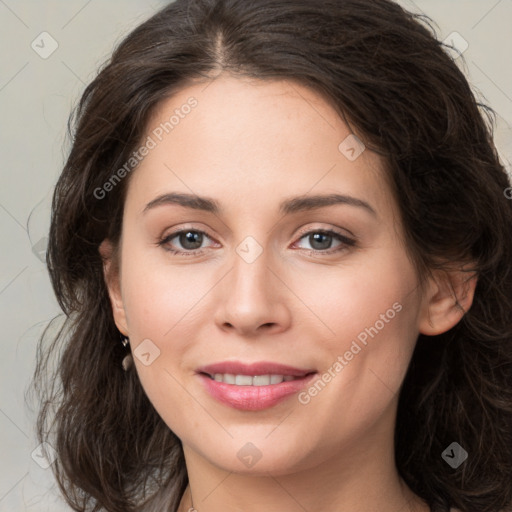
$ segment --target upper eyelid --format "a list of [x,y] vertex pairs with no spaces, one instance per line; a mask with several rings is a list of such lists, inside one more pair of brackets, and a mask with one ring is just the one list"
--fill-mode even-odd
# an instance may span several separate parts
[[306,235],[312,232],[331,232],[341,237],[354,240],[354,241],[358,238],[347,230],[348,234],[341,233],[342,229],[338,228],[331,227],[325,228],[319,227],[321,228],[306,228],[303,230],[301,229],[297,235],[301,238]]

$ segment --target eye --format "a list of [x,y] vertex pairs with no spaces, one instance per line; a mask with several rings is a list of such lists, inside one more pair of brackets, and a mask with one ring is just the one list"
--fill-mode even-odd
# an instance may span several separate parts
[[[165,250],[177,255],[192,256],[201,254],[206,247],[202,247],[203,243],[206,239],[211,239],[204,231],[192,229],[186,229],[173,232],[157,242],[157,245],[164,247]],[[320,253],[329,254],[341,251],[355,245],[356,241],[341,234],[333,230],[320,230],[318,229],[307,232],[300,237],[299,241],[305,239],[311,244],[312,248],[302,248],[312,253]],[[332,248],[333,241],[338,241],[338,245]],[[182,247],[177,249],[174,248],[177,244]]]
[[[210,238],[204,231],[189,229],[177,231],[166,236],[158,242],[158,246],[163,246],[166,250],[174,254],[189,255],[196,255],[202,253],[202,243],[206,238]],[[169,246],[175,245],[176,243],[180,244],[183,250],[175,249]],[[172,241],[176,239],[174,243]]]
[[[311,246],[310,252],[317,253],[322,253],[331,254],[343,250],[356,244],[355,240],[347,237],[333,230],[312,230],[301,236],[300,240],[306,239]],[[333,249],[331,248],[333,240],[336,240],[340,243]],[[332,250],[325,250],[330,249]]]

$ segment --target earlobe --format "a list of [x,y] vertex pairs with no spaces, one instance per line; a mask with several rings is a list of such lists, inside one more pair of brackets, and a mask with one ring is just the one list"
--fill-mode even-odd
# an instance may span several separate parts
[[106,239],[99,246],[99,252],[103,261],[103,268],[104,280],[109,294],[114,320],[119,331],[125,336],[129,335],[127,324],[126,315],[122,298],[120,283],[120,278],[119,265],[116,259],[116,255],[112,244],[110,240]]
[[425,293],[419,319],[419,333],[431,336],[442,334],[456,325],[468,311],[472,305],[478,277],[476,273],[462,269],[455,271],[438,271],[430,278]]

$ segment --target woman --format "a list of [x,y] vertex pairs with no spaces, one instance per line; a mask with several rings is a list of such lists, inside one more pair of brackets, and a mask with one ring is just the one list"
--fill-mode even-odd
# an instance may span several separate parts
[[465,512],[511,510],[512,500],[512,316],[512,204],[504,192],[510,186],[492,141],[492,130],[462,73],[420,19],[387,0],[285,0],[177,0],[131,32],[84,93],[77,112],[73,146],[54,195],[48,264],[55,292],[68,320],[50,348],[43,347],[35,379],[43,379],[49,357],[63,341],[57,384],[45,393],[38,424],[40,440],[50,442],[59,455],[53,467],[63,494],[75,510],[140,511],[400,511],[457,510]]

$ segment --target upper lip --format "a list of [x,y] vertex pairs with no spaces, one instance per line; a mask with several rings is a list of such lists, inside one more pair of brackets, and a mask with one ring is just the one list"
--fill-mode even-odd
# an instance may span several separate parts
[[315,369],[303,369],[277,363],[269,362],[258,362],[247,364],[235,361],[226,361],[204,366],[197,369],[197,373],[206,373],[210,375],[221,374],[248,375],[248,376],[269,375],[278,375],[299,377],[303,377],[311,373],[316,373]]

